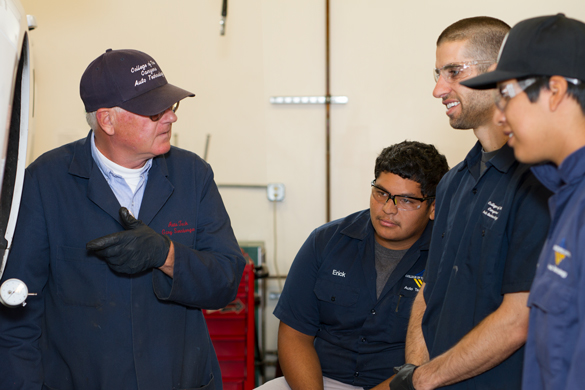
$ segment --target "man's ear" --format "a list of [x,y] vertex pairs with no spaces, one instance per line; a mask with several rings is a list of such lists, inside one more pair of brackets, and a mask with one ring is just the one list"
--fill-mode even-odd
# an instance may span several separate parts
[[556,111],[562,101],[566,97],[568,85],[567,81],[564,77],[560,76],[552,76],[549,81],[550,98],[549,99],[549,107],[552,112]]
[[108,135],[114,135],[115,132],[113,123],[114,121],[114,117],[115,113],[113,109],[109,108],[99,108],[96,113],[96,119],[101,129]]
[[429,218],[430,220],[434,220],[435,218],[435,202],[434,199],[430,207],[430,211]]

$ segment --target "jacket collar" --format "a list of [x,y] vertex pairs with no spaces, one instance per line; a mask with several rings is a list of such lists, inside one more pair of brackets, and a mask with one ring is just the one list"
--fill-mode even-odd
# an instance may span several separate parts
[[[94,161],[91,152],[91,138],[94,134],[91,130],[86,138],[79,140],[74,143],[74,153],[69,168],[69,173],[80,178],[89,179],[87,190],[87,196],[90,200],[120,223],[119,214],[120,205],[98,166]],[[153,158],[152,166],[149,172],[148,180],[140,212],[140,217],[143,222],[148,225],[165,203],[174,191],[174,187],[168,179],[168,169],[165,155],[161,155]]]
[[[93,132],[91,129],[86,138],[78,140],[74,144],[74,152],[72,160],[69,167],[69,172],[70,174],[84,178],[90,178],[95,161],[93,159],[91,151],[91,137],[93,137]],[[161,155],[153,158],[153,166],[158,165],[164,176],[168,177],[168,167],[165,159],[165,155]]]
[[571,184],[582,181],[585,174],[585,147],[584,147],[574,152],[565,159],[558,168],[552,163],[545,163],[531,168],[536,177],[550,190],[553,192],[558,192],[564,184]]
[[95,163],[94,162],[91,153],[91,138],[89,138],[93,136],[93,131],[90,130],[88,136],[84,139],[77,140],[74,144],[74,151],[73,156],[71,162],[69,166],[69,173],[75,176],[85,178],[89,178],[91,174],[92,169]]

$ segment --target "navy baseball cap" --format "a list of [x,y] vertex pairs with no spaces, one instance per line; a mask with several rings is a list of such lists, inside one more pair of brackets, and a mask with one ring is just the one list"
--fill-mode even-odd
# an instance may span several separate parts
[[168,83],[162,70],[153,58],[142,52],[135,50],[115,50],[109,49],[88,65],[82,76],[80,84],[80,93],[86,112],[93,112],[100,108],[120,107],[135,114],[146,116],[155,115],[163,111],[182,99],[195,96],[193,93],[182,89]]
[[567,18],[564,14],[559,14],[532,18],[520,22],[513,27],[503,42],[495,70],[464,81],[459,84],[476,89],[485,89],[496,88],[498,82],[532,76],[552,76],[556,75],[585,81],[585,24],[578,20]]

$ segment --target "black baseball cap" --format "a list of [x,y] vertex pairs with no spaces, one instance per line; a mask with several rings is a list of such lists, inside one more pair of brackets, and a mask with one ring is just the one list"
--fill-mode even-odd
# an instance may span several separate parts
[[115,50],[109,49],[88,65],[82,76],[80,84],[80,93],[86,112],[93,112],[100,108],[120,107],[135,114],[147,116],[158,114],[184,98],[196,96],[192,93],[182,89],[168,83],[162,70],[155,60],[145,53],[135,50]]
[[551,76],[556,75],[585,81],[585,24],[578,20],[567,18],[564,14],[559,14],[532,18],[520,22],[513,27],[503,42],[495,70],[461,82],[461,84],[474,89],[485,89],[496,88],[498,82],[532,76]]

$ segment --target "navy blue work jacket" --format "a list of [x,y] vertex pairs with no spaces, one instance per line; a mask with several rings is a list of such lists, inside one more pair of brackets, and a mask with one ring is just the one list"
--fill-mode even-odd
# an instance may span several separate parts
[[0,308],[0,389],[57,389],[62,390],[87,389],[222,389],[221,374],[201,309],[219,309],[235,298],[245,263],[231,228],[229,219],[214,181],[210,166],[194,154],[174,147],[165,155],[154,158],[139,215],[141,220],[159,233],[168,234],[175,246],[174,279],[155,269],[133,275],[115,273],[99,258],[84,249],[88,241],[123,229],[118,216],[119,204],[91,155],[89,137],[45,153],[27,168],[21,207],[12,248],[3,279],[20,278],[37,297],[29,297],[27,306],[14,309]]
[[371,223],[369,210],[365,210],[324,225],[313,231],[298,253],[291,267],[280,299],[273,314],[284,323],[302,333],[315,336],[315,347],[320,360],[323,375],[341,382],[370,389],[393,375],[393,367],[404,364],[405,339],[412,303],[422,283],[432,225],[431,221],[418,241],[408,250],[391,275],[378,300],[376,290],[375,247],[374,229]]
[[[548,230],[549,222],[547,203],[550,193],[532,174],[528,165],[521,164],[514,158],[513,151],[506,143],[488,163],[486,171],[480,177],[481,146],[478,142],[463,161],[446,174],[437,187],[435,224],[433,232],[426,271],[424,277],[425,283],[424,296],[427,307],[422,322],[423,333],[431,359],[451,348],[480,322],[499,307],[505,294],[529,290],[535,273],[537,260]],[[497,366],[473,378],[445,387],[449,389],[519,389],[521,385],[522,360],[524,352],[521,348]]]
[[534,167],[533,171],[539,180],[555,193],[549,201],[551,217],[551,228],[541,254],[536,276],[529,295],[530,320],[524,367],[523,390],[576,390],[584,388],[585,358],[585,273],[584,269],[585,255],[585,148],[581,148],[567,157],[558,168],[550,164]]

